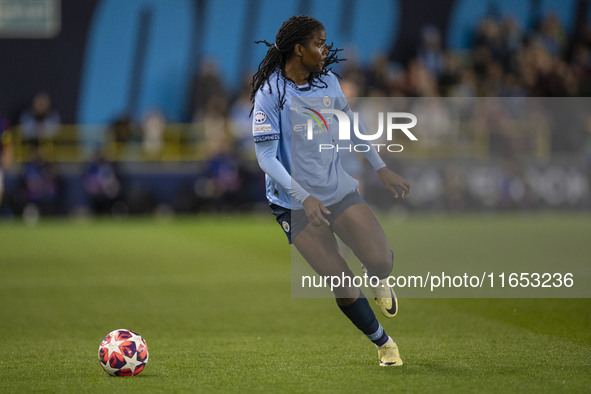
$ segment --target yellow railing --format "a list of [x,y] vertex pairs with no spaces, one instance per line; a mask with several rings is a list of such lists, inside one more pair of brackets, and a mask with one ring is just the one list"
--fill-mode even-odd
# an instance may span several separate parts
[[50,137],[40,137],[37,142],[28,141],[23,137],[20,127],[15,127],[8,131],[12,136],[14,158],[17,163],[29,160],[32,154],[37,151],[47,160],[58,162],[75,162],[86,161],[92,158],[98,148],[111,160],[122,161],[180,161],[201,160],[207,157],[200,124],[170,124],[164,129],[160,139],[150,143],[143,139],[141,134],[134,134],[126,141],[119,141],[111,134],[108,126],[98,125],[61,125],[56,134]]
[[[170,124],[165,127],[161,136],[161,142],[151,146],[139,132],[126,142],[118,141],[110,134],[108,125],[61,125],[57,133],[50,138],[41,138],[36,145],[26,141],[22,135],[20,127],[15,127],[7,131],[11,136],[15,163],[27,162],[37,149],[46,160],[57,162],[81,162],[91,160],[97,147],[101,149],[108,159],[118,161],[197,161],[206,159],[212,154],[211,141],[205,138],[204,127],[199,122],[189,124]],[[435,141],[430,138],[430,130],[412,129],[419,141],[410,141],[403,136],[397,141],[389,142],[402,145],[405,149],[395,155],[401,158],[487,158],[498,154],[491,145],[491,131],[483,128],[472,122],[463,122],[449,135],[440,136]],[[511,153],[516,156],[543,159],[550,157],[550,129],[542,123],[533,125],[531,121],[511,121],[503,130],[503,137],[510,146]],[[235,153],[252,157],[252,151]],[[232,145],[231,137],[228,137],[227,146]]]

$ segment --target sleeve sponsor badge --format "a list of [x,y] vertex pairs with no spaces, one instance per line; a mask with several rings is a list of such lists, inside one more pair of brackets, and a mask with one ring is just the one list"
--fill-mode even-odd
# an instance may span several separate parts
[[264,123],[267,119],[267,116],[265,112],[260,110],[254,113],[254,123],[256,124],[260,124]]
[[271,125],[269,124],[263,124],[261,125],[254,125],[253,128],[253,134],[271,132]]

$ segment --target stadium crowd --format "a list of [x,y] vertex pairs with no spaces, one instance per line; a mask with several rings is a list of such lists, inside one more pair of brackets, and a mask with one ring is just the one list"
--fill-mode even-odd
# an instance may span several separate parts
[[[340,75],[343,92],[352,97],[591,97],[591,23],[569,36],[555,15],[547,15],[534,29],[524,30],[514,18],[482,20],[474,36],[471,50],[459,52],[446,49],[442,42],[442,33],[432,26],[422,27],[416,53],[404,64],[384,54],[375,57],[368,66],[357,62],[354,49],[346,48],[344,55],[347,61],[336,66],[334,71]],[[206,60],[196,74],[190,106],[191,122],[201,125],[207,158],[204,172],[206,189],[200,197],[219,202],[209,206],[221,208],[240,202],[241,187],[259,172],[246,164],[252,162],[253,152],[251,129],[250,75],[246,76],[238,91],[231,90],[225,83],[214,62]],[[58,211],[60,184],[54,168],[35,152],[30,161],[20,166],[20,189],[12,193],[12,201],[18,201],[18,211],[42,197],[51,205],[43,210],[50,214]],[[159,111],[154,111],[135,123],[129,116],[114,120],[109,130],[112,139],[123,144],[134,139],[140,139],[147,156],[157,159],[162,145],[162,135],[167,122]],[[32,107],[24,110],[19,120],[23,142],[36,146],[40,137],[51,137],[59,126],[59,113],[51,107],[51,98],[46,92],[34,97]],[[585,114],[584,127],[551,131],[551,153],[579,154],[591,163],[591,116]],[[108,211],[105,202],[115,203],[116,198],[97,195],[99,175],[106,174],[117,180],[117,196],[124,187],[121,176],[113,169],[101,172],[101,168],[111,168],[99,151],[87,169],[86,191],[96,213]],[[0,116],[2,143],[0,150],[3,167],[14,166],[9,124],[6,118]],[[521,153],[513,145],[501,143],[491,149],[491,154]],[[8,211],[7,201],[5,197],[3,211]]]
[[[336,66],[335,70],[342,78],[341,83],[351,96],[369,97],[564,97],[591,96],[591,23],[569,38],[556,15],[551,14],[541,21],[536,29],[524,31],[514,18],[482,20],[474,36],[472,49],[460,52],[445,49],[438,29],[432,26],[424,26],[421,31],[421,39],[415,55],[405,65],[383,54],[375,57],[371,64],[365,66],[356,61],[354,49],[346,48],[344,56],[348,61]],[[206,122],[206,138],[215,146],[224,145],[219,129],[228,129],[226,136],[236,141],[239,150],[251,150],[249,113],[251,105],[248,99],[250,91],[248,76],[237,94],[233,94],[224,84],[223,76],[219,75],[214,62],[205,62],[195,81],[192,106],[193,120]],[[577,151],[586,146],[591,132],[568,139],[569,143],[551,144],[554,151]]]

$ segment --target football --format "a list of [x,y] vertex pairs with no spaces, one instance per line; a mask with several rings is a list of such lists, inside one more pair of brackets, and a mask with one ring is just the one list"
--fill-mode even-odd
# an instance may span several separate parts
[[103,339],[100,345],[98,353],[99,362],[106,373],[113,376],[135,376],[142,372],[149,358],[148,348],[146,342],[140,335],[133,331],[125,329],[119,329],[111,332]]

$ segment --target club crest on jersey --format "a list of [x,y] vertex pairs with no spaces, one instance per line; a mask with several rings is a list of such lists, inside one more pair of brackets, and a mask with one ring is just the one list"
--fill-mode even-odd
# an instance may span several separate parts
[[285,232],[289,232],[290,230],[290,226],[288,222],[287,221],[283,221],[281,225]]
[[331,103],[331,100],[329,96],[324,96],[323,101],[323,102],[326,107],[330,107]]
[[267,116],[265,112],[258,110],[260,111],[256,111],[254,115],[254,121],[256,124],[260,124],[265,122],[267,120]]

